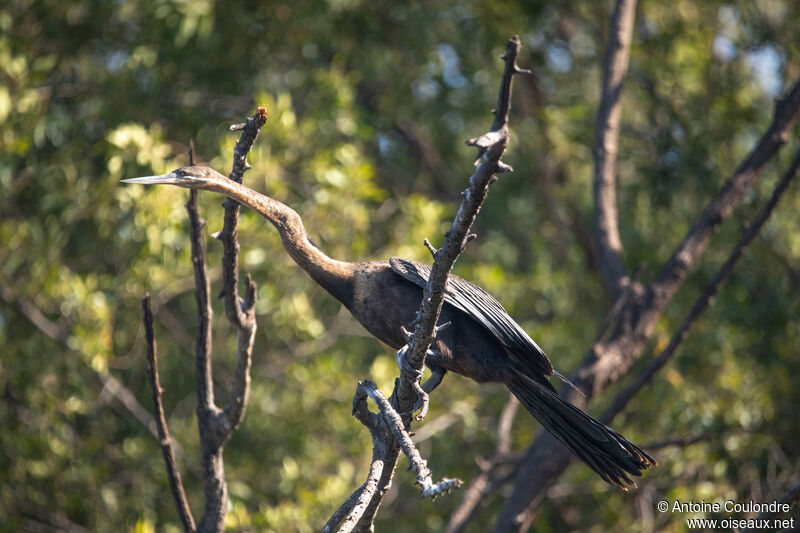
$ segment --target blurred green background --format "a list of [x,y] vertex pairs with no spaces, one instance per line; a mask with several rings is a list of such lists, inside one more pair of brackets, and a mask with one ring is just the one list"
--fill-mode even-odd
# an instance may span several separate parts
[[[198,159],[228,174],[235,137],[227,128],[265,105],[271,116],[250,157],[245,183],[298,209],[316,243],[333,257],[354,260],[401,256],[430,261],[422,239],[438,244],[456,209],[475,154],[463,141],[487,131],[503,64],[498,58],[509,35],[519,34],[524,47],[518,64],[535,69],[535,77],[517,79],[511,117],[512,141],[505,160],[516,168],[493,187],[474,230],[480,235],[461,257],[455,272],[495,294],[565,374],[574,369],[597,334],[610,304],[597,273],[592,242],[591,151],[611,2],[522,0],[500,3],[464,0],[407,4],[385,1],[269,2],[201,0],[63,1],[10,0],[0,9],[0,531],[179,531],[158,444],[113,391],[116,379],[150,412],[139,299],[148,290],[154,295],[162,380],[171,431],[181,445],[180,464],[196,517],[202,502],[192,369],[195,311],[184,190],[118,185],[121,178],[165,172],[185,164],[188,140],[195,139]],[[630,495],[611,489],[584,466],[569,467],[533,525],[536,531],[683,529],[680,519],[655,513],[651,498],[768,501],[781,494],[800,477],[800,357],[800,197],[796,185],[672,361],[613,425],[640,445],[693,434],[710,436],[695,445],[658,450],[659,467]],[[645,1],[639,6],[623,106],[619,158],[620,224],[628,268],[648,280],[769,123],[775,98],[800,75],[800,4],[790,1]],[[252,395],[244,423],[225,450],[232,531],[316,531],[365,476],[371,450],[368,432],[349,414],[356,381],[370,378],[388,392],[397,371],[393,353],[373,339],[287,258],[271,225],[247,210],[241,218],[241,265],[259,283]],[[474,457],[490,455],[506,391],[451,375],[435,394],[419,447],[437,476],[474,477],[479,470]],[[661,348],[766,197],[797,144],[794,137],[717,237],[660,321],[649,350]],[[439,530],[460,500],[460,493],[422,502],[403,460],[377,521],[378,531]],[[225,400],[236,339],[216,301],[214,352],[218,395]],[[539,426],[521,411],[512,432],[515,450],[528,446]],[[472,525],[474,532],[491,526],[506,493],[490,495]],[[220,197],[200,194],[208,234],[221,229]],[[214,294],[219,289],[220,243],[207,239]],[[590,405],[595,414],[612,395],[608,393]]]

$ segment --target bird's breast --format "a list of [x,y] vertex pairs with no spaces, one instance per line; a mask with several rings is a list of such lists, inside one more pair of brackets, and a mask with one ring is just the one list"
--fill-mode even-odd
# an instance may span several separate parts
[[397,350],[406,343],[402,334],[401,327],[409,325],[413,320],[421,302],[422,290],[393,273],[388,262],[367,263],[355,272],[354,301],[351,311],[353,315],[372,335]]

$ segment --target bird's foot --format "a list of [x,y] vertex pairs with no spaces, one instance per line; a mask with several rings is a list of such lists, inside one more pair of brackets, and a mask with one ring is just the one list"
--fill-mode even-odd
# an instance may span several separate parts
[[424,391],[429,394],[439,386],[442,382],[447,370],[441,367],[433,365],[428,365],[431,371],[431,376],[421,385]]
[[[424,419],[427,414],[429,402],[429,397],[427,392],[420,386],[420,381],[423,374],[423,370],[414,368],[407,360],[408,344],[398,351],[396,356],[399,369],[403,372],[409,373],[412,377],[411,383],[413,388],[417,395],[417,401],[410,412],[419,411],[415,418],[419,421]],[[426,355],[426,357],[434,353],[429,349]]]

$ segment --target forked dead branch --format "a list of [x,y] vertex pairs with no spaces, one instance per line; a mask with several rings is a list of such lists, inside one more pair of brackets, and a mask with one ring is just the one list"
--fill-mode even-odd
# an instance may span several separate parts
[[[223,458],[224,446],[242,422],[249,396],[250,370],[256,327],[255,316],[256,286],[248,276],[246,297],[242,299],[238,294],[238,223],[239,205],[231,200],[225,203],[224,228],[217,237],[223,242],[223,293],[228,319],[237,332],[236,364],[227,405],[221,409],[214,403],[211,319],[213,315],[210,292],[210,284],[205,262],[204,221],[199,217],[197,205],[197,190],[192,190],[186,206],[189,218],[198,320],[195,360],[195,375],[198,401],[197,413],[203,465],[204,507],[200,523],[196,527],[185,493],[164,414],[153,330],[149,295],[142,301],[148,356],[148,373],[151,384],[159,439],[161,444],[170,485],[184,530],[188,532],[218,532],[223,530],[228,500]],[[234,161],[230,179],[241,182],[244,171],[248,169],[246,157],[267,119],[266,109],[259,108],[252,118],[238,128],[242,134],[234,150]],[[193,146],[189,153],[190,164],[194,164]]]

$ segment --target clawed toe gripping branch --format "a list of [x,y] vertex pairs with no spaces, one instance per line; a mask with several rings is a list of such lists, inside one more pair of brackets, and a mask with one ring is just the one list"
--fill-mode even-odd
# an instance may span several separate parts
[[[413,341],[413,334],[403,327],[402,332],[406,340],[406,345],[396,352],[396,356],[398,367],[401,372],[401,379],[409,380],[413,388],[417,395],[417,401],[410,412],[419,411],[415,418],[418,421],[422,421],[427,415],[429,404],[429,393],[440,383],[443,376],[443,370],[439,369],[441,373],[436,373],[422,385],[421,380],[424,371],[420,368],[416,368],[409,363],[407,358],[409,347]],[[434,339],[439,332],[451,325],[450,321],[434,327]],[[434,355],[430,346],[426,352],[426,357]]]

